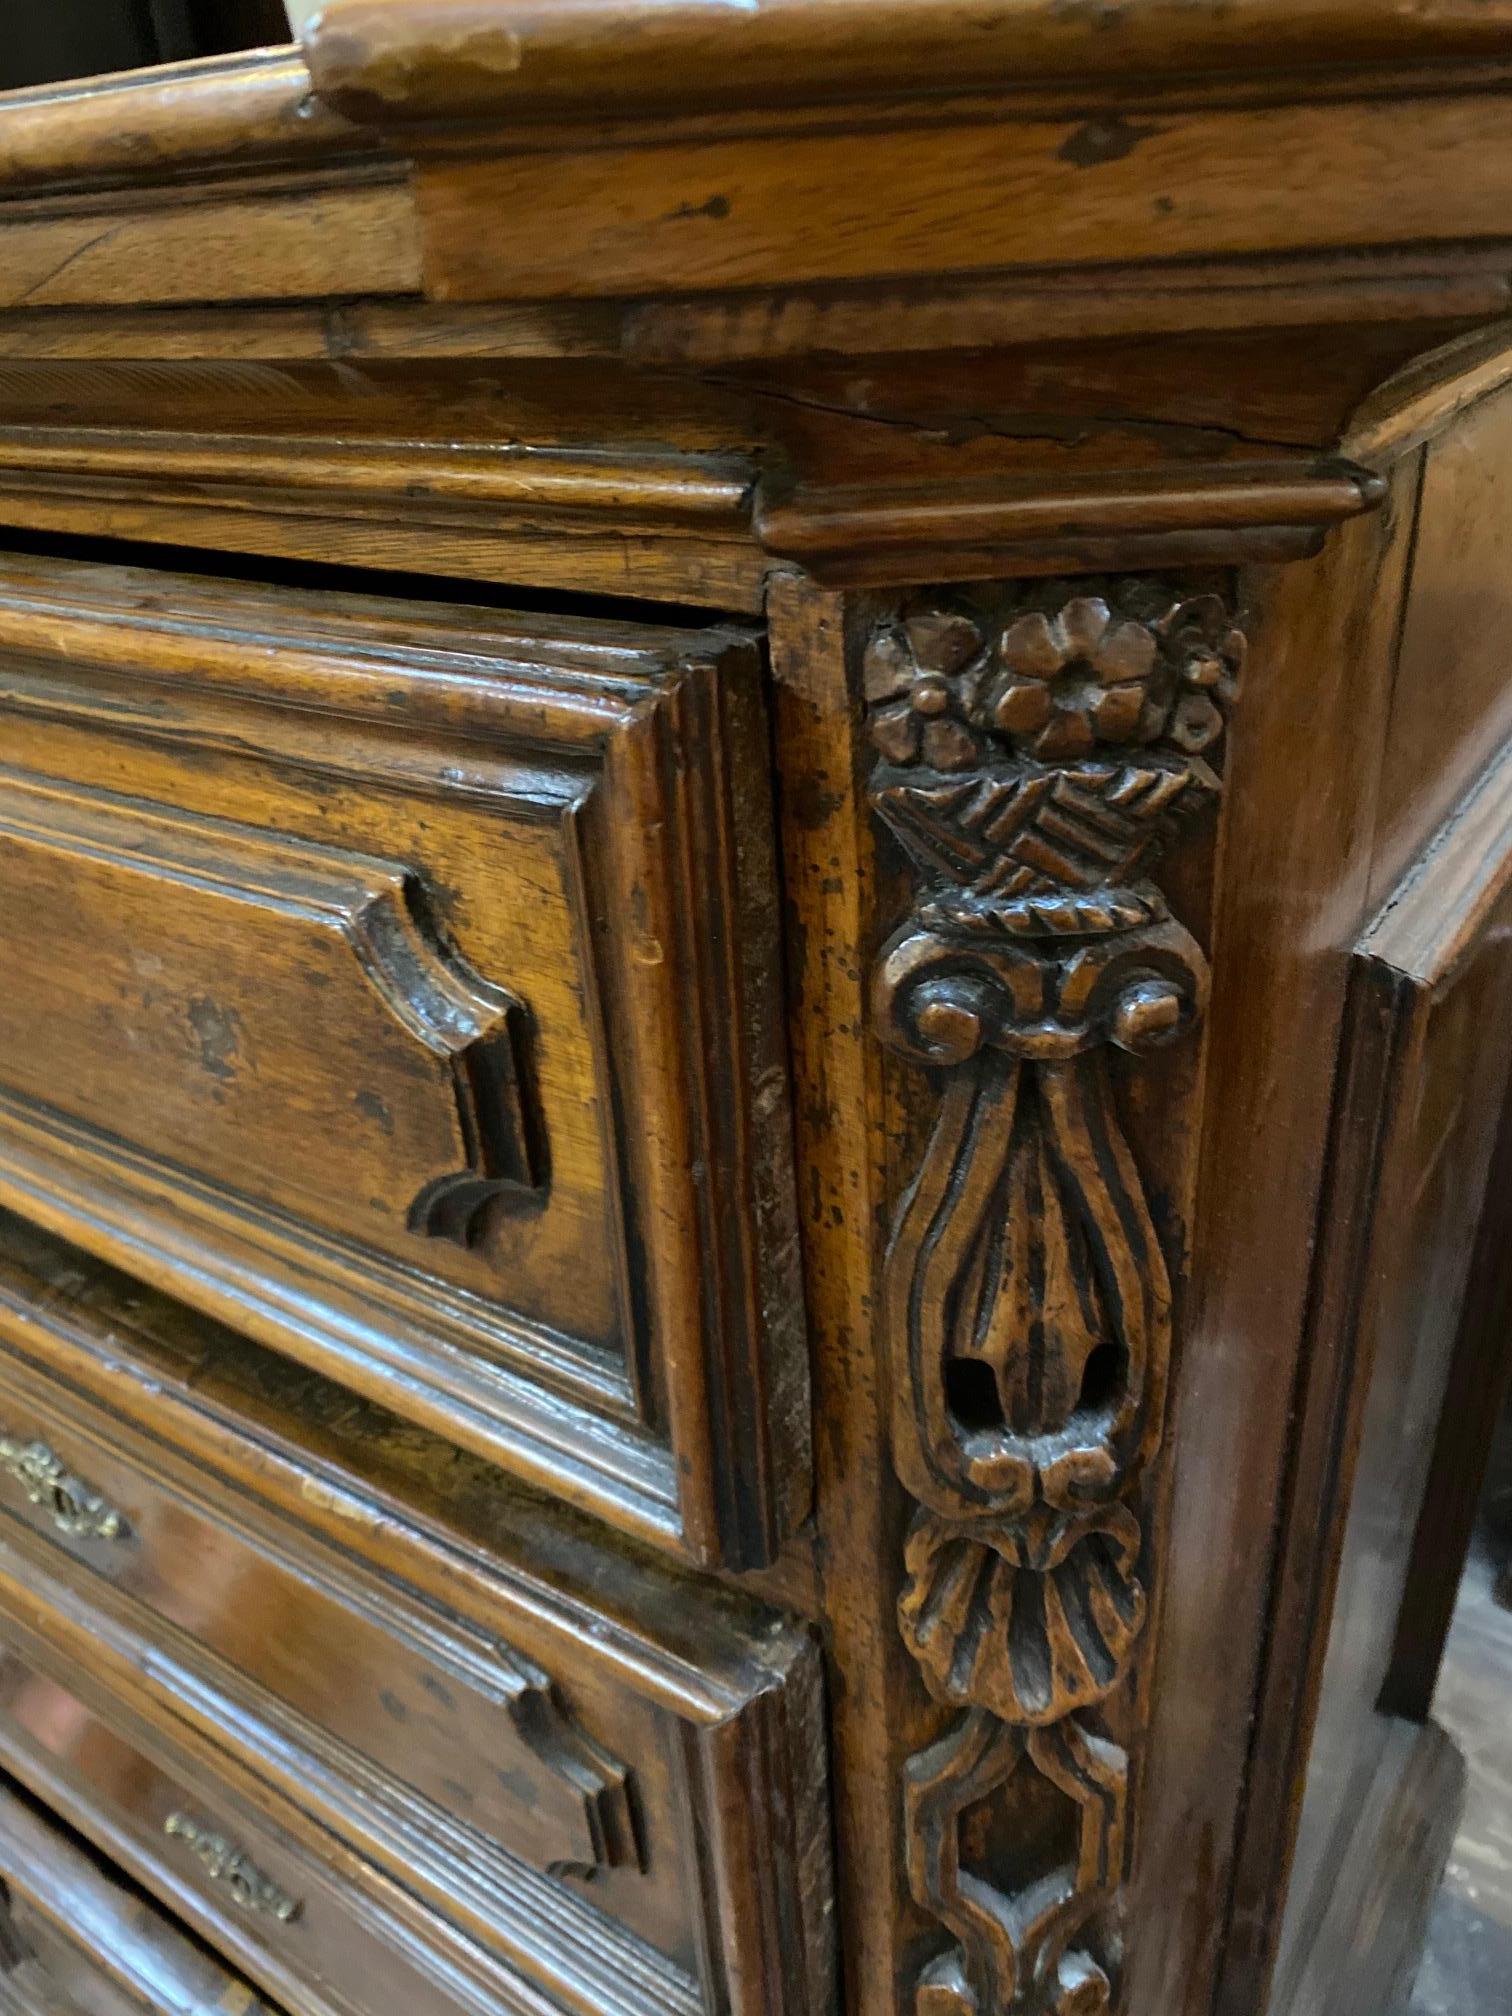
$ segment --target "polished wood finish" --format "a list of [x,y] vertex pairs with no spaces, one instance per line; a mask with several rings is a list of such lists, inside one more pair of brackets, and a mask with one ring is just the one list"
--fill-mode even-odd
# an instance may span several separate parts
[[9,1110],[0,1197],[376,1396],[393,1392],[416,1417],[701,1558],[759,1565],[806,1503],[807,1409],[793,1271],[787,1108],[770,950],[774,925],[761,722],[750,643],[731,633],[523,626],[354,598],[333,619],[324,602],[254,589],[237,598],[157,575],[17,562],[0,590],[0,638],[14,639],[0,699],[10,723],[1,825],[12,985],[0,1024]]
[[9,2016],[274,2016],[268,2005],[144,1900],[96,1862],[12,1789],[0,1797],[0,2007]]
[[1447,1498],[1454,1397],[1491,1389],[1474,1314],[1494,1293],[1495,1151],[1512,1051],[1503,978],[1507,770],[1512,11],[1500,0],[1388,11],[1353,0],[680,4],[330,0],[296,49],[0,100],[0,989],[0,1626],[8,1767],[275,1999],[345,2015],[473,2007],[934,2016],[1345,2016],[1400,1996],[1457,1796],[1455,1760],[1424,1717],[1466,1497]]
[[[733,1596],[712,1607],[644,1558],[630,1567],[531,1500],[512,1500],[486,1468],[103,1268],[81,1272],[72,1250],[11,1220],[0,1227],[0,1413],[6,1441],[32,1456],[0,1478],[0,1604],[9,1649],[0,1742],[10,1767],[48,1796],[64,1796],[79,1826],[135,1842],[129,1865],[218,1939],[232,1926],[293,2005],[376,1992],[341,1985],[350,1966],[383,1978],[382,1947],[419,1955],[422,2007],[528,2006],[532,1983],[572,2008],[794,2010],[822,2007],[829,1968],[817,1659],[803,1634]],[[162,1761],[169,1778],[144,1807],[137,1753]],[[789,1969],[767,1971],[761,1927],[781,1927]],[[84,1742],[57,1688],[113,1733]],[[285,1788],[249,1832],[246,1786]],[[214,1866],[224,1840],[263,1877]],[[335,1876],[322,1867],[325,1840],[342,1843]],[[76,1516],[83,1498],[109,1516]]]

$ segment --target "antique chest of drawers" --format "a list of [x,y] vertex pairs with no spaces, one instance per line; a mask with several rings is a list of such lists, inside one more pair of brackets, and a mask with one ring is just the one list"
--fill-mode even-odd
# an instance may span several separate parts
[[660,3],[332,0],[298,47],[0,97],[0,2010],[101,2016],[1389,2016],[1403,2004],[1462,1774],[1431,1714],[1435,1674],[1508,1356],[1512,893],[1512,0],[1387,11],[1359,0]]

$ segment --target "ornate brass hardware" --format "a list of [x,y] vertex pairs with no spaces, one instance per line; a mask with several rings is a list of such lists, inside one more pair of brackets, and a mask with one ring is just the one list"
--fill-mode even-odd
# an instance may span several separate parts
[[70,1537],[114,1541],[127,1537],[127,1522],[120,1512],[66,1469],[61,1459],[41,1440],[26,1442],[0,1432],[0,1470],[18,1482],[29,1503],[46,1509],[58,1530]]
[[284,1924],[295,1921],[302,1906],[269,1879],[239,1847],[182,1811],[173,1812],[164,1824],[165,1835],[184,1841],[200,1862],[211,1882],[225,1886],[238,1904],[248,1911],[271,1917]]

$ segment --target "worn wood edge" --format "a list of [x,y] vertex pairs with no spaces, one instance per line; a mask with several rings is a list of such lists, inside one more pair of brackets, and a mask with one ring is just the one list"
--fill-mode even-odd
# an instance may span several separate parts
[[223,172],[376,153],[381,143],[318,100],[299,50],[287,47],[157,67],[71,83],[0,93],[0,197],[86,187],[137,186],[212,171]]
[[1383,1728],[1374,1771],[1345,1816],[1332,1889],[1292,1982],[1281,1987],[1268,2006],[1267,2016],[1400,2016],[1416,1967],[1433,1898],[1453,1841],[1465,1797],[1466,1768],[1460,1751],[1438,1725],[1381,1717]]
[[497,523],[501,513],[611,514],[614,520],[734,533],[748,524],[752,475],[744,461],[732,456],[541,447],[522,442],[463,444],[440,441],[261,436],[36,426],[0,426],[0,480],[11,490],[24,478],[46,480],[52,495],[73,483],[127,482],[136,497],[204,500],[220,493],[255,495],[274,509],[279,497],[374,501],[412,518],[432,506]]
[[[755,457],[659,454],[616,455],[514,444],[502,447],[321,439],[290,460],[286,443],[261,438],[0,426],[0,492],[17,520],[46,519],[63,507],[129,503],[134,511],[252,513],[317,526],[333,508],[413,538],[463,531],[504,547],[513,523],[531,533],[634,527],[674,556],[716,551],[799,566],[825,585],[890,585],[926,576],[966,578],[1100,565],[1210,564],[1291,557],[1314,550],[1319,536],[1345,519],[1376,508],[1385,492],[1382,477],[1350,461],[1234,463],[1101,472],[1057,484],[1015,477],[911,487],[758,481]],[[5,633],[12,597],[0,594],[0,636]],[[76,657],[80,643],[53,644]]]
[[1446,428],[1463,413],[1512,382],[1512,319],[1498,319],[1492,326],[1470,331],[1416,358],[1372,391],[1351,414],[1338,443],[1341,453],[1364,466],[1381,471]]
[[0,1875],[13,1907],[17,1902],[47,1925],[49,1931],[86,1958],[89,1965],[145,2010],[162,2006],[164,1960],[195,1996],[195,2012],[222,2011],[229,2016],[277,2016],[246,1984],[231,1977],[203,1947],[191,1941],[166,1918],[146,1913],[138,1897],[94,1863],[81,1847],[43,1820],[15,1788],[0,1785]]
[[769,555],[801,565],[826,585],[903,584],[924,574],[978,578],[1045,566],[1116,565],[1122,553],[1142,565],[1267,557],[1310,549],[1313,536],[1380,505],[1386,490],[1380,477],[1343,460],[1307,465],[1224,463],[1193,469],[1095,473],[1061,484],[1007,478],[973,484],[943,481],[928,488],[801,485],[788,495],[758,501],[756,531]]
[[304,46],[315,88],[326,102],[357,119],[377,123],[502,116],[583,108],[654,109],[689,101],[745,104],[829,101],[898,92],[900,76],[912,93],[981,87],[984,76],[1044,80],[1252,69],[1261,50],[1272,69],[1496,59],[1512,53],[1512,7],[1504,0],[1443,0],[1432,8],[1388,9],[1352,0],[1236,0],[1222,8],[1195,8],[1178,0],[1153,0],[1094,12],[1067,8],[1058,0],[993,0],[973,12],[968,36],[958,12],[933,0],[888,0],[882,5],[857,5],[854,0],[765,0],[761,7],[584,0],[570,8],[546,8],[526,0],[331,0],[306,30]]

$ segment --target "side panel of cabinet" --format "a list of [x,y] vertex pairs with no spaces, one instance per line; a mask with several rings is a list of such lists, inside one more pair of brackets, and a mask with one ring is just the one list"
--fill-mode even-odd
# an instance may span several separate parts
[[[1421,1516],[1444,1405],[1463,1340],[1462,1321],[1483,1212],[1500,1207],[1487,1188],[1512,1073],[1512,752],[1502,757],[1426,850],[1361,939],[1354,958],[1310,1332],[1310,1404],[1296,1450],[1292,1505],[1310,1508],[1314,1544],[1307,1574],[1279,1622],[1274,1660],[1295,1660],[1296,1770],[1305,1777],[1272,2007],[1290,2010],[1327,1924],[1336,1870],[1397,1749],[1391,1733],[1414,1533]],[[1455,1578],[1460,1562],[1446,1560],[1439,1572]]]

